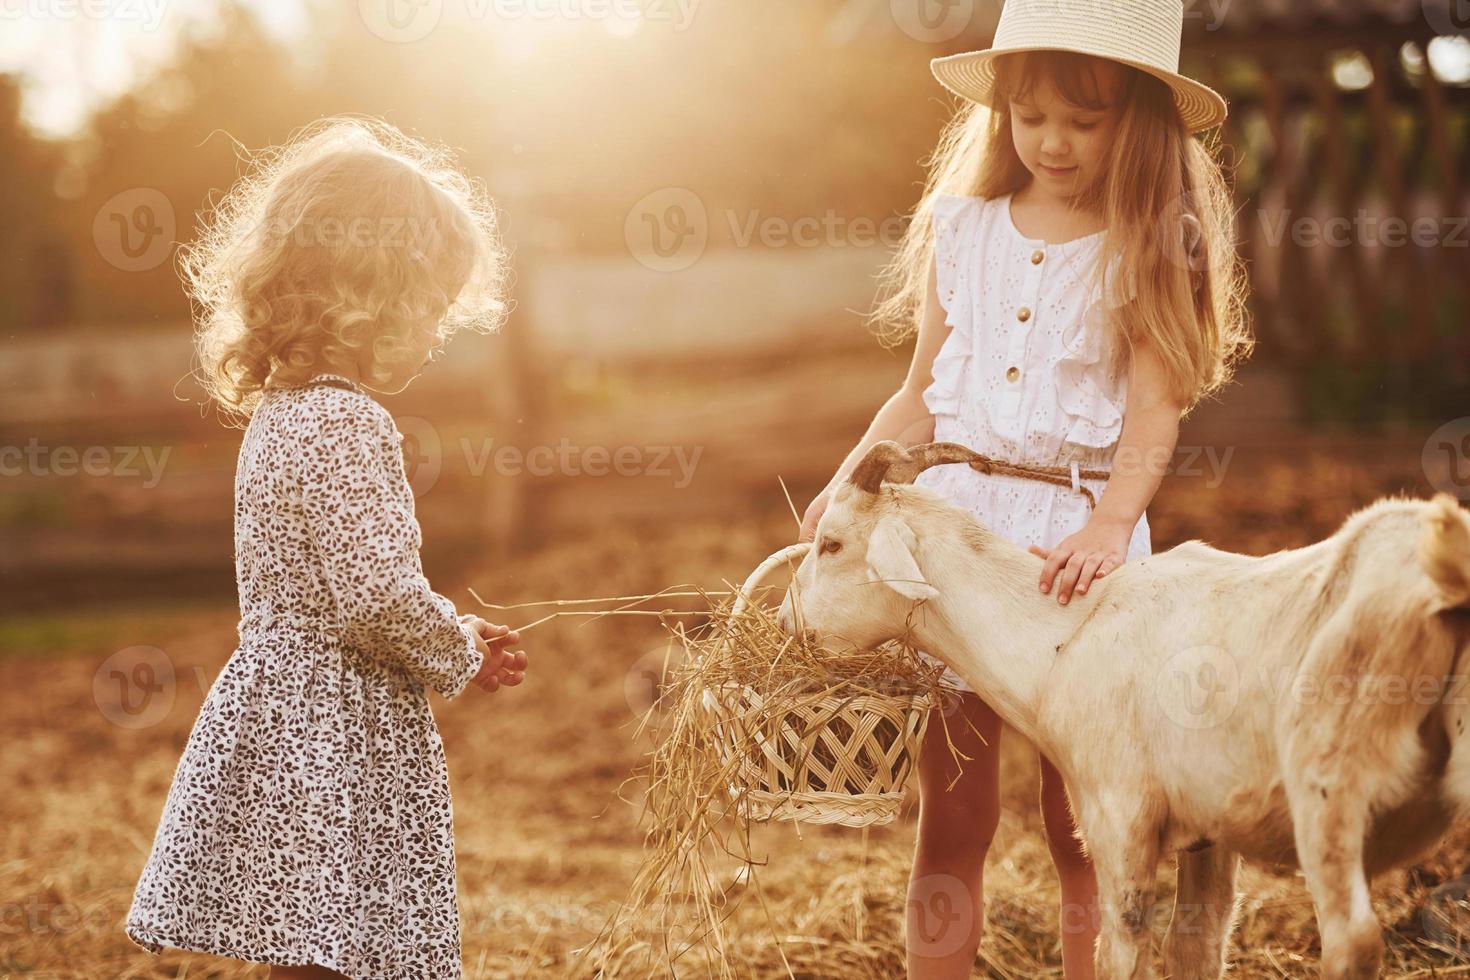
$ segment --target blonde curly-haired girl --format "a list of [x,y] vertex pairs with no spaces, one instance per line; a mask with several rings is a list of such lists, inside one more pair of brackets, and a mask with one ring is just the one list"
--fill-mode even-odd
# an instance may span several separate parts
[[448,151],[409,137],[388,124],[374,119],[333,118],[308,128],[288,144],[258,155],[252,168],[219,203],[199,240],[182,254],[181,272],[196,307],[196,343],[204,386],[225,411],[247,418],[267,388],[300,384],[324,368],[343,372],[369,386],[406,386],[428,355],[463,327],[491,333],[504,319],[505,260],[497,234],[494,210],[479,188],[456,168]]
[[527,662],[515,632],[465,614],[427,585],[418,554],[421,537],[393,418],[370,392],[404,388],[457,329],[496,330],[504,314],[505,263],[489,201],[440,151],[377,120],[333,118],[311,127],[282,147],[264,154],[216,207],[200,239],[183,254],[182,273],[196,308],[199,375],[223,416],[246,423],[235,479],[235,556],[241,614],[238,646],[209,690],[177,767],[124,930],[153,954],[167,945],[272,965],[272,978],[461,976],[452,809],[443,747],[425,690],[453,698],[472,683],[487,691],[522,682]]

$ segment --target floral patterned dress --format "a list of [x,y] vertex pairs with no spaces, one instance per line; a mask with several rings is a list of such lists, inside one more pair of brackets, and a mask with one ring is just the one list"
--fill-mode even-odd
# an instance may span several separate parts
[[[935,200],[935,266],[938,295],[951,330],[934,360],[933,381],[922,397],[935,418],[935,441],[957,442],[983,454],[1013,462],[1109,471],[1121,431],[1127,394],[1127,376],[1109,371],[1105,333],[1099,318],[1108,310],[1091,283],[1103,232],[1056,244],[1024,236],[1013,223],[1009,194],[990,199],[940,194]],[[971,512],[990,529],[1018,545],[1051,548],[1086,525],[1091,513],[1085,497],[1074,489],[1016,476],[980,473],[965,466],[949,465],[925,470],[916,481]],[[1152,552],[1146,513],[1134,527],[1126,557],[1128,561]],[[1087,486],[1100,501],[1107,481],[1073,475],[1076,486]],[[948,668],[945,681],[965,691],[972,689]]]
[[240,447],[235,484],[235,562],[241,612],[237,648],[212,684],[183,751],[126,922],[126,935],[151,953],[168,946],[281,965],[319,964],[355,979],[422,980],[462,976],[450,790],[443,747],[427,698],[426,687],[450,699],[463,691],[482,663],[472,629],[447,598],[431,590],[421,571],[419,530],[394,420],[364,389],[339,375],[320,375],[305,385],[268,390],[251,418]]

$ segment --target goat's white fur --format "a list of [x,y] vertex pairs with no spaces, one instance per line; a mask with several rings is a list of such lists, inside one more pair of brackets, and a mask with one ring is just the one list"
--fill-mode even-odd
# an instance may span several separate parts
[[1470,643],[1470,519],[1447,494],[1426,501],[1387,497],[1351,515],[1330,539],[1257,558],[1224,552],[1196,540],[1124,564],[1063,605],[1037,588],[1042,561],[922,487],[886,484],[874,495],[848,484],[835,495],[780,615],[789,627],[797,600],[801,625],[823,638],[869,646],[900,635],[949,663],[1003,718],[1055,762],[1064,776],[1099,879],[1103,919],[1096,959],[1099,977],[1151,977],[1149,928],[1157,857],[1179,850],[1181,885],[1164,951],[1171,977],[1216,977],[1222,971],[1233,909],[1235,856],[1303,870],[1318,910],[1325,978],[1376,977],[1383,952],[1380,929],[1366,896],[1370,875],[1407,859],[1434,842],[1470,798],[1470,749],[1464,736],[1467,693],[1457,660]]
[[886,584],[905,597],[916,600],[925,600],[937,596],[937,590],[925,581],[914,556],[917,539],[911,527],[899,517],[890,516],[878,519],[875,523],[869,538],[867,558],[869,580]]

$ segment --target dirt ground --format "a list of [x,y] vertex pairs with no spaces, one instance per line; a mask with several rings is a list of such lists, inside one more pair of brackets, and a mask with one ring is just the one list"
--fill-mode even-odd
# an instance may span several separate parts
[[[1,978],[264,978],[266,968],[174,950],[152,958],[129,942],[120,929],[176,764],[201,700],[233,649],[236,609],[159,603],[9,618],[0,627],[0,783]],[[634,718],[646,707],[666,634],[655,617],[554,621],[525,634],[533,672],[524,688],[491,696],[474,691],[434,706],[447,748],[455,800],[465,972],[468,979],[585,975],[578,955],[624,896],[640,860],[636,768],[649,743],[634,737]],[[802,977],[902,976],[902,899],[913,835],[912,809],[892,826],[870,830],[768,827],[756,842],[770,857],[757,871],[770,919],[752,899],[732,916],[730,959],[741,975]],[[1156,551],[1194,536],[1233,550],[1259,554],[1320,539],[1353,510],[1388,492],[1428,493],[1417,454],[1373,445],[1351,451],[1329,444],[1243,451],[1216,487],[1198,476],[1171,475],[1150,511]],[[467,612],[478,608],[467,588],[503,603],[641,593],[687,582],[718,589],[793,537],[793,518],[774,502],[765,517],[734,528],[718,520],[614,529],[564,541],[459,583],[435,582]],[[1003,823],[986,869],[989,928],[976,974],[989,977],[1060,977],[1055,884],[1041,830],[1034,753],[1012,734],[1007,737]],[[1373,892],[1389,945],[1389,976],[1424,977],[1470,973],[1469,963],[1433,946],[1448,934],[1426,903],[1462,896],[1470,836],[1463,825],[1418,865],[1381,878]],[[1318,948],[1311,904],[1299,878],[1245,870],[1232,976],[1313,977]],[[121,702],[115,669],[145,662],[162,665],[151,679],[156,698],[137,711]],[[1171,896],[1166,869],[1161,869],[1160,927]],[[534,616],[489,616],[519,625]],[[693,960],[679,976],[704,976]]]

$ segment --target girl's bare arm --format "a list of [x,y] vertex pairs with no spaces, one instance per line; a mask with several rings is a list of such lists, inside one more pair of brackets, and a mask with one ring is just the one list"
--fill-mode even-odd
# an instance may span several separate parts
[[1124,420],[1109,479],[1086,526],[1050,549],[1031,546],[1030,550],[1045,560],[1038,583],[1042,592],[1049,592],[1055,579],[1057,601],[1067,603],[1073,592],[1086,593],[1093,579],[1103,577],[1126,562],[1132,533],[1159,487],[1177,443],[1183,406],[1171,398],[1167,390],[1165,371],[1155,351],[1145,345],[1135,343]]
[[1167,390],[1165,370],[1156,352],[1146,345],[1136,343],[1131,364],[1126,410],[1110,476],[1093,516],[1093,520],[1113,522],[1132,531],[1158,490],[1177,445],[1184,406],[1171,398]]

